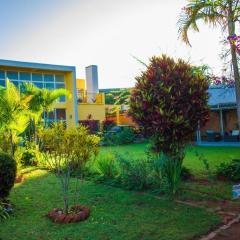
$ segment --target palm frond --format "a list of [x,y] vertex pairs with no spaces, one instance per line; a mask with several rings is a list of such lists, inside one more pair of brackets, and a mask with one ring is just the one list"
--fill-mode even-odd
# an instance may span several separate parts
[[223,9],[220,8],[221,6],[218,1],[198,0],[190,0],[188,5],[184,8],[183,7],[182,13],[181,13],[177,24],[179,28],[179,37],[185,42],[190,45],[190,42],[188,36],[188,31],[191,29],[195,31],[199,31],[199,29],[197,23],[200,20],[204,21],[207,24],[215,26],[219,23],[223,22],[225,17]]

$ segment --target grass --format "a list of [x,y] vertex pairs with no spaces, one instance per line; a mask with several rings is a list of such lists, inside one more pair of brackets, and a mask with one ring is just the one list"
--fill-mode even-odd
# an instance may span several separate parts
[[[150,195],[145,195],[106,186],[94,184],[90,182],[83,182],[80,188],[79,202],[91,207],[91,216],[87,221],[75,224],[59,225],[53,223],[45,217],[48,211],[55,207],[62,206],[62,202],[61,195],[59,195],[60,189],[58,182],[55,176],[43,170],[38,170],[30,169],[26,174],[26,180],[22,183],[16,184],[11,194],[11,200],[15,206],[14,216],[0,224],[0,239],[5,240],[16,240],[20,239],[29,240],[114,240],[130,239],[135,240],[187,240],[207,232],[211,228],[220,222],[219,218],[215,215],[205,210],[177,204],[167,200],[161,199],[157,199]],[[74,189],[71,189],[72,194]]]
[[[196,156],[196,152],[203,155],[207,160],[210,166],[210,168],[213,172],[217,166],[224,162],[227,162],[234,158],[240,158],[240,148],[234,147],[209,147],[193,146],[189,146],[187,149],[185,158],[183,164],[187,167],[191,169],[194,174],[198,175],[202,175],[206,170],[204,165],[202,161]],[[141,158],[146,156],[145,152],[148,144],[143,143],[141,144],[134,144],[119,146],[106,147],[102,147],[100,154],[104,154],[110,151],[116,152],[120,154],[128,154],[130,158],[132,156]]]

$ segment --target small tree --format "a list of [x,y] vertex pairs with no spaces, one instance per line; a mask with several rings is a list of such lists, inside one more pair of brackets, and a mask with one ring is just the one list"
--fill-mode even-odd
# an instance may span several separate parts
[[63,123],[57,123],[51,128],[42,129],[39,134],[41,144],[41,149],[43,153],[45,159],[50,169],[53,170],[57,177],[59,178],[61,187],[64,204],[63,213],[68,215],[69,211],[69,189],[71,173],[77,169],[81,176],[84,167],[87,161],[94,155],[98,154],[98,148],[99,138],[94,135],[89,135],[86,127],[82,126],[76,128],[72,128],[66,129]]
[[184,156],[185,145],[190,141],[199,124],[202,126],[206,123],[209,113],[209,109],[207,104],[208,100],[208,82],[199,68],[194,68],[189,64],[180,59],[176,61],[164,55],[160,57],[154,57],[150,59],[150,63],[147,68],[140,76],[136,77],[137,82],[132,92],[130,103],[130,114],[136,122],[152,140],[154,152],[160,153],[165,156],[160,158],[165,162],[164,173],[167,178],[171,192],[175,194],[177,190],[180,177],[182,163]]

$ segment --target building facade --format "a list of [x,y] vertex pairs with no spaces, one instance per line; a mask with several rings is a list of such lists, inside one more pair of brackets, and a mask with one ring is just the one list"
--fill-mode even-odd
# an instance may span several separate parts
[[[105,118],[105,102],[104,95],[98,93],[98,79],[97,66],[90,66],[85,69],[90,73],[87,76],[86,80],[76,78],[76,68],[72,66],[55,65],[47,64],[15,61],[5,60],[0,60],[0,86],[6,87],[6,79],[8,79],[17,87],[21,90],[21,86],[25,82],[34,84],[37,88],[56,89],[63,88],[67,90],[71,93],[71,98],[61,97],[58,100],[54,105],[54,110],[50,115],[49,121],[56,121],[60,120],[66,122],[68,127],[77,126],[81,120],[85,120],[92,116],[91,118],[97,121],[103,121]],[[91,91],[88,91],[86,81],[97,81]],[[92,70],[94,74],[90,75]]]

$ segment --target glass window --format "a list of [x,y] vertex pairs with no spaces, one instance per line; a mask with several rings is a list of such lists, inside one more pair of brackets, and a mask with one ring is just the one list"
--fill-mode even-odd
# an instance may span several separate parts
[[56,112],[52,111],[48,113],[47,116],[48,120],[54,120],[55,118],[55,113]]
[[60,102],[66,102],[66,97],[65,96],[61,96],[58,100]]
[[56,88],[59,89],[60,88],[64,88],[65,90],[65,84],[63,83],[56,83]]
[[11,80],[18,80],[18,72],[11,71],[7,71],[7,78],[9,78]]
[[5,72],[1,70],[0,71],[0,79],[5,79]]
[[42,74],[33,73],[32,76],[32,81],[34,82],[38,81],[42,81],[43,79],[42,78]]
[[6,85],[6,84],[5,80],[0,80],[0,86],[5,87]]
[[35,82],[34,85],[39,88],[43,88],[43,83],[39,82]]
[[56,109],[56,119],[59,120],[66,120],[66,110],[64,109]]
[[18,89],[19,83],[18,81],[17,81],[11,81]]
[[49,74],[45,74],[44,77],[44,81],[47,82],[53,82],[54,80],[54,76]]
[[54,83],[45,83],[44,86],[46,89],[54,89]]
[[26,72],[20,72],[19,75],[19,79],[22,80],[30,81],[31,77],[30,78],[30,73]]
[[62,83],[60,82],[64,83],[64,75],[55,75],[55,81],[57,82],[59,82]]

